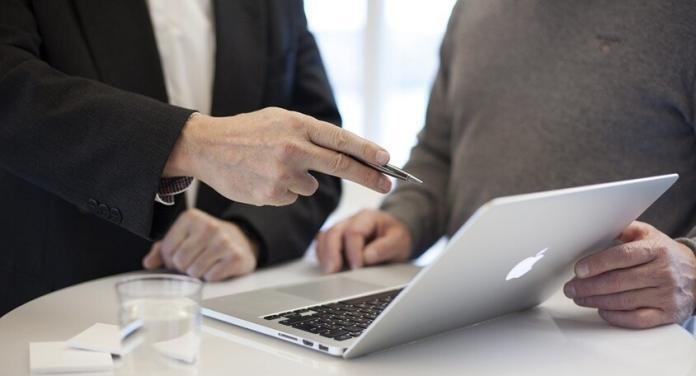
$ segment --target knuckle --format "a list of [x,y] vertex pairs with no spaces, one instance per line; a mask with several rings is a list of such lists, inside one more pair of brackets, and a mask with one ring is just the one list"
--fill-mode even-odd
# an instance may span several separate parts
[[336,238],[341,236],[343,232],[343,226],[340,226],[340,224],[335,226],[326,231],[325,236],[327,241],[329,241]]
[[266,190],[264,194],[264,197],[269,200],[275,201],[279,199],[285,191],[285,187],[281,184],[279,182],[275,182],[277,183],[270,184],[268,188]]
[[203,229],[204,233],[208,235],[212,235],[214,233],[218,232],[220,228],[220,224],[215,220],[210,220],[205,222]]
[[349,226],[345,228],[343,233],[345,237],[362,237],[363,235],[362,233],[357,227],[349,225]]
[[175,255],[172,260],[173,264],[176,268],[180,270],[184,268],[184,261],[185,261],[182,253],[179,253]]
[[162,257],[167,258],[172,256],[173,250],[169,243],[165,242],[164,241],[160,250]]
[[677,287],[679,284],[679,279],[677,275],[671,268],[667,267],[662,267],[658,273],[657,273],[661,281],[661,284],[666,286],[673,287]]
[[618,273],[610,273],[606,278],[606,284],[608,288],[612,291],[616,292],[621,291],[624,285],[624,281],[622,276]]
[[635,302],[635,298],[632,295],[628,294],[622,294],[617,297],[616,300],[619,306],[624,307],[633,307]]
[[274,187],[275,190],[282,193],[285,189],[285,185],[294,181],[295,179],[294,174],[285,169],[278,170],[274,179],[276,180],[276,187]]
[[188,209],[181,214],[181,218],[184,219],[190,219],[194,218],[196,214],[194,210],[192,209]]
[[368,182],[371,186],[377,187],[382,179],[382,175],[379,173],[371,170],[367,178]]
[[360,154],[361,156],[373,158],[375,153],[372,152],[372,148],[371,147],[368,143],[364,142],[363,142],[360,147]]
[[346,171],[349,167],[350,163],[347,156],[341,153],[337,153],[334,157],[330,167],[331,171],[335,173],[338,173]]
[[668,312],[676,312],[679,310],[680,306],[680,302],[676,292],[675,292],[668,294],[663,304],[663,311]]
[[294,131],[297,132],[301,132],[305,130],[306,126],[305,122],[304,122],[299,114],[294,112],[291,112],[291,116],[289,116],[288,126]]
[[277,145],[276,149],[276,153],[278,157],[282,160],[293,157],[299,154],[300,149],[299,145],[294,142],[290,141],[283,141]]
[[272,106],[271,107],[267,107],[261,110],[262,113],[266,116],[268,116],[272,118],[276,118],[281,117],[285,114],[286,110],[283,109],[278,107]]
[[271,179],[277,184],[280,182],[288,180],[292,175],[292,173],[286,163],[284,163],[282,159],[273,165],[270,175]]
[[627,260],[631,258],[633,254],[633,251],[631,247],[620,247],[617,252],[617,257],[621,260]]
[[190,276],[196,278],[200,278],[201,276],[201,270],[198,266],[194,265],[187,268],[186,273]]
[[652,249],[655,256],[659,258],[664,258],[669,256],[669,251],[668,247],[662,244],[657,244],[650,249]]
[[654,226],[648,223],[639,221],[635,221],[638,223],[639,223],[643,234],[646,235],[652,232],[656,232],[657,230]]
[[346,148],[348,145],[348,138],[347,133],[340,128],[336,128],[331,132],[333,132],[333,136],[334,142],[337,148],[342,150]]

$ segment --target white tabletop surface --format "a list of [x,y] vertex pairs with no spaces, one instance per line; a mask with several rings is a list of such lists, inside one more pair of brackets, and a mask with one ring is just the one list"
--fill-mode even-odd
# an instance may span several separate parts
[[[489,375],[654,375],[662,376],[696,375],[696,341],[690,333],[676,325],[640,331],[615,328],[604,323],[593,310],[580,308],[558,293],[538,308],[436,336],[352,360],[336,358],[259,334],[208,319],[203,322],[203,342],[197,375],[362,375],[377,374],[381,376],[395,375],[456,374]],[[29,343],[40,341],[63,341],[97,322],[116,323],[117,305],[113,284],[122,276],[115,276],[81,284],[49,294],[17,308],[0,319],[0,375],[29,375]],[[204,290],[204,298],[279,284],[306,280],[322,275],[311,261],[303,260],[277,267],[261,270],[252,275],[222,283],[208,284]]]

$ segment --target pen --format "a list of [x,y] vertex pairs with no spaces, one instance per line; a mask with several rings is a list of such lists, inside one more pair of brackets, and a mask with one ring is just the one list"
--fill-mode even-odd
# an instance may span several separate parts
[[415,176],[395,166],[389,164],[381,166],[367,162],[361,161],[365,164],[385,174],[403,181],[411,182],[421,184],[424,182]]

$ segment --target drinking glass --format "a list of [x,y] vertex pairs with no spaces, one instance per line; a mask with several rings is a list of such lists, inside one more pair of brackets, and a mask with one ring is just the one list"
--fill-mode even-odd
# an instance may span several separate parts
[[125,278],[115,284],[120,305],[119,317],[122,339],[122,348],[123,354],[119,368],[120,373],[144,375],[194,375],[200,347],[201,319],[200,306],[202,284],[199,280],[185,276],[169,274],[145,274]]

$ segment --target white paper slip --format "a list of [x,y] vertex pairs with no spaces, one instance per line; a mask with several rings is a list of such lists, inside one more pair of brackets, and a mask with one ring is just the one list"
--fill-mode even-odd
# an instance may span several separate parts
[[187,363],[192,364],[197,360],[200,344],[199,336],[192,333],[188,333],[184,335],[173,339],[152,344],[153,347],[161,354],[167,357]]
[[135,341],[130,341],[126,346],[122,346],[121,340],[135,332],[141,328],[143,324],[141,320],[137,320],[121,329],[116,325],[97,323],[67,341],[67,345],[74,348],[79,349],[110,353],[115,355],[122,356],[130,351],[138,343]]
[[78,349],[88,350],[113,354],[121,356],[123,353],[121,347],[121,334],[118,326],[114,325],[100,323],[96,323],[84,331],[69,339],[66,343],[69,346]]
[[113,361],[111,355],[106,353],[88,351],[70,348],[63,342],[39,342],[35,343],[30,343],[30,368],[32,373],[39,373],[96,372],[111,371],[113,368]]

